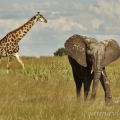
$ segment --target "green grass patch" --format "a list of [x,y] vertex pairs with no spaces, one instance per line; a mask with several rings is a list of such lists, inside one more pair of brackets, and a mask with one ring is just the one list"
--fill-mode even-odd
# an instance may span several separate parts
[[[88,101],[85,102],[83,99],[83,89],[82,92],[82,96],[81,100],[76,100],[75,84],[72,75],[71,68],[69,64],[66,56],[62,57],[42,57],[38,58],[34,57],[22,57],[22,59],[25,64],[25,68],[24,70],[15,58],[12,61],[10,72],[9,74],[6,74],[6,62],[7,64],[6,58],[2,59],[1,63],[0,72],[0,120],[90,120],[116,120],[120,120],[120,103],[109,107],[105,106],[104,95],[103,89],[100,83],[98,89],[96,99],[94,102]],[[120,59],[109,65],[106,69],[110,83],[114,101],[119,102],[120,98],[120,65]]]

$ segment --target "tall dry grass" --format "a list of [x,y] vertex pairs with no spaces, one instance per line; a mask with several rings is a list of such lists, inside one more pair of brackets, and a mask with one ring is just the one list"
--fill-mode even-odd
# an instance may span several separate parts
[[99,85],[95,102],[88,101],[84,102],[83,97],[83,89],[82,92],[82,96],[81,100],[76,100],[75,86],[74,81],[72,75],[71,68],[69,64],[66,56],[64,57],[42,57],[38,58],[32,57],[23,57],[22,59],[25,64],[25,68],[23,71],[21,66],[16,59],[13,59],[11,66],[10,72],[7,76],[6,71],[6,59],[3,59],[0,69],[0,120],[89,120],[87,119],[94,120],[120,120],[120,104],[118,103],[120,100],[120,59],[109,65],[106,69],[110,83],[113,95],[113,99],[117,104],[109,107],[105,106],[104,101],[104,93],[100,83]]

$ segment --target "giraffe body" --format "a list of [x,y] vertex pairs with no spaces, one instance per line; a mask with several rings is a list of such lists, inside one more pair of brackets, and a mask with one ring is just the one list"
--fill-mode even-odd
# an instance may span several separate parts
[[21,64],[24,69],[24,65],[22,61],[19,56],[18,51],[19,53],[19,47],[18,43],[26,34],[34,24],[38,21],[47,23],[47,21],[38,11],[37,15],[34,16],[28,21],[24,24],[18,28],[8,33],[4,38],[0,40],[0,60],[2,56],[3,57],[7,57],[8,58],[7,65],[7,73],[9,72],[10,64],[12,57],[13,56],[15,56],[17,59]]

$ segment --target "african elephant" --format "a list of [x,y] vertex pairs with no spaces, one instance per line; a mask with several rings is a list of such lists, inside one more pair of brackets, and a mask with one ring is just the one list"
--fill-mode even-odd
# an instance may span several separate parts
[[94,100],[96,95],[98,83],[99,81],[100,80],[105,93],[105,100],[107,103],[112,101],[112,96],[110,87],[106,73],[105,68],[107,65],[119,58],[120,54],[120,49],[118,44],[115,40],[111,39],[109,40],[105,40],[101,42],[99,42],[94,38],[84,36],[80,35],[72,35],[65,43],[65,48],[68,54],[68,58],[72,68],[73,75],[75,82],[77,95],[79,98],[80,94],[82,83],[84,83],[84,99],[86,99],[87,98],[91,83],[92,79],[93,80],[93,84],[92,88],[91,99],[93,99]]

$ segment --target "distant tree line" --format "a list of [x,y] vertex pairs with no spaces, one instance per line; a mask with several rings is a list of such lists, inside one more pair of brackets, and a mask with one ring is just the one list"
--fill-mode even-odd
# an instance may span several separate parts
[[55,53],[54,51],[54,56],[62,56],[67,55],[67,53],[65,49],[66,48],[61,47],[63,48],[59,48]]

